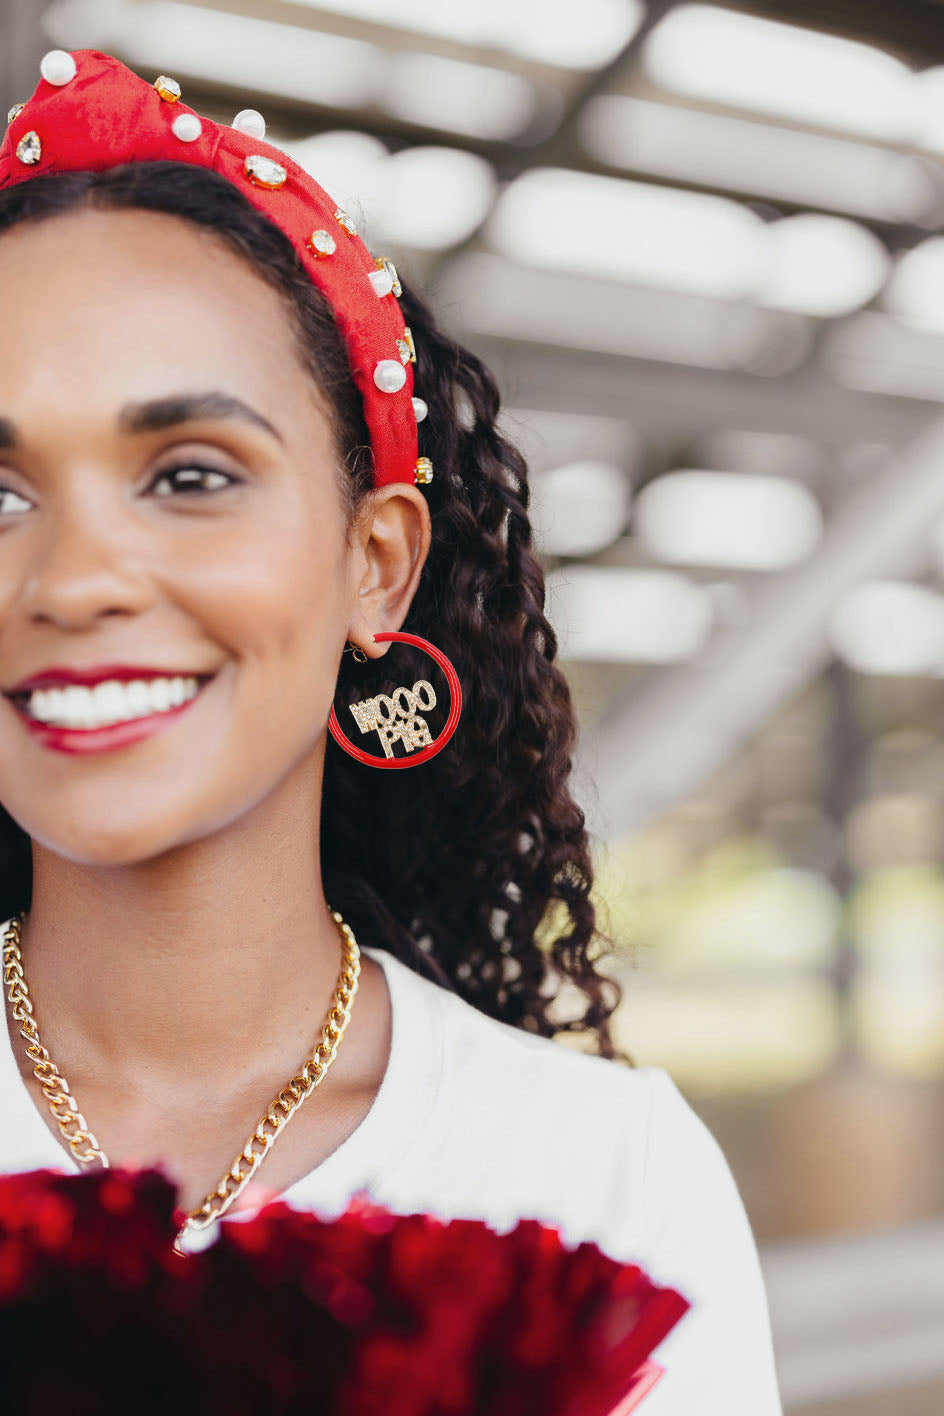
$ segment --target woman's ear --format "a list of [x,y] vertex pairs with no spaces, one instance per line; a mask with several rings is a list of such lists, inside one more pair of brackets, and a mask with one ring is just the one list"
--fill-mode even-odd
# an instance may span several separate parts
[[358,571],[348,631],[348,639],[371,657],[381,657],[390,648],[389,643],[374,645],[373,635],[381,631],[398,629],[405,619],[429,551],[431,540],[431,520],[425,496],[419,488],[403,481],[380,486],[366,499],[355,529]]

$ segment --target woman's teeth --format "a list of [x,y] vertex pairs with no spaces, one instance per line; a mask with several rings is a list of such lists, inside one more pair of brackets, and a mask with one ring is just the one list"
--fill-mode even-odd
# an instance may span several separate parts
[[169,710],[195,697],[201,685],[196,677],[169,677],[128,681],[105,681],[92,688],[74,685],[61,689],[34,690],[29,696],[26,709],[29,716],[39,721],[71,728],[94,729]]

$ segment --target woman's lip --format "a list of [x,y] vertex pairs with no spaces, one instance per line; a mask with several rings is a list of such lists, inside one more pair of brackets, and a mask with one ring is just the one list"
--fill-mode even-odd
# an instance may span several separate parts
[[42,722],[29,716],[18,703],[12,703],[22,721],[43,746],[72,755],[114,750],[134,743],[160,730],[174,721],[200,698],[208,680],[201,684],[195,696],[171,709],[97,728],[71,728]]
[[83,669],[53,666],[23,680],[3,691],[9,696],[26,694],[38,689],[73,685],[93,687],[102,682],[111,680],[124,681],[145,680],[159,678],[189,678],[206,679],[213,676],[205,671],[201,673],[185,669],[172,669],[134,665],[111,664],[93,666]]

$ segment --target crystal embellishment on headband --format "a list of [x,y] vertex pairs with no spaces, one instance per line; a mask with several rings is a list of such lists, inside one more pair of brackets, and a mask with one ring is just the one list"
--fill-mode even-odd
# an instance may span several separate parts
[[334,217],[339,223],[349,236],[357,236],[357,227],[353,218],[343,208],[337,207],[334,212]]
[[320,259],[334,254],[337,248],[335,238],[325,230],[320,229],[312,232],[308,239],[307,245]]
[[416,363],[416,352],[411,329],[405,326],[402,339],[398,338],[396,342],[399,354],[403,364],[412,363]]
[[8,110],[7,119],[8,125],[13,122],[16,117],[25,109],[25,103],[16,103]]
[[39,162],[42,154],[41,142],[37,133],[31,130],[25,134],[18,142],[15,150],[17,158],[25,164],[30,165]]
[[258,154],[253,154],[246,157],[244,163],[244,170],[254,184],[267,189],[276,189],[282,186],[287,178],[287,172],[284,167],[264,155]]
[[163,100],[170,103],[176,103],[181,98],[181,86],[173,79],[161,74],[155,81],[153,86]]

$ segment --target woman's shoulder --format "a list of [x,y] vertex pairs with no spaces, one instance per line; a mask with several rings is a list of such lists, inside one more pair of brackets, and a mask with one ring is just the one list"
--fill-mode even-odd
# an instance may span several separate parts
[[590,1240],[618,1261],[641,1263],[658,1283],[676,1286],[694,1305],[655,1355],[671,1369],[651,1397],[653,1415],[697,1411],[709,1392],[709,1409],[737,1416],[780,1416],[766,1298],[753,1234],[736,1182],[717,1140],[663,1066],[625,1063],[581,1052],[489,1017],[458,996],[397,962],[392,985],[412,1022],[423,1029],[423,1055],[434,1055],[438,1079],[435,1104],[386,1177],[377,1198],[396,1209],[484,1219],[497,1229],[508,1230],[523,1216],[554,1225],[568,1245]]
[[754,1242],[738,1186],[719,1142],[666,1069],[656,1064],[631,1065],[585,1052],[497,1020],[428,979],[416,977],[416,985],[441,1016],[442,1071],[437,1132],[441,1155],[455,1154],[464,1172],[482,1174],[494,1163],[522,1201],[546,1198],[548,1211],[586,1219],[592,1229],[606,1228],[610,1252],[648,1249],[653,1244],[680,1257],[715,1241],[750,1250]]
[[604,1058],[562,1041],[562,1034],[552,1038],[492,1017],[456,993],[420,974],[392,955],[386,959],[388,976],[393,969],[401,987],[441,1014],[452,1051],[461,1052],[473,1046],[480,1076],[500,1069],[503,1075],[526,1074],[553,1069],[556,1082],[571,1080],[578,1086],[620,1086],[619,1078],[642,1101],[654,1087],[675,1089],[669,1074],[660,1066],[631,1066],[621,1060]]
[[594,1229],[605,1215],[613,1244],[629,1247],[660,1221],[658,1194],[695,1166],[704,1173],[706,1163],[734,1183],[717,1143],[663,1066],[629,1066],[492,1018],[460,997],[394,959],[394,986],[428,1011],[430,1043],[437,1032],[441,1066],[437,1105],[426,1134],[435,1141],[438,1169],[448,1165],[461,1189],[466,1177],[501,1173],[508,1203],[535,1214],[542,1201],[548,1213],[586,1219]]
[[669,1074],[661,1066],[630,1066],[625,1062],[596,1055],[556,1038],[544,1036],[490,1016],[461,996],[422,975],[391,955],[384,960],[388,977],[398,994],[410,993],[411,1001],[438,1015],[444,1048],[453,1066],[461,1069],[471,1083],[489,1091],[499,1080],[505,1100],[514,1103],[524,1093],[533,1106],[540,1092],[559,1097],[575,1091],[585,1098],[601,1091],[607,1095],[607,1105],[620,1093],[624,1104],[640,1116],[648,1112],[655,1094],[668,1090],[682,1099]]
[[[663,1345],[660,1358],[679,1368],[659,1410],[697,1410],[699,1382],[730,1384],[730,1412],[780,1413],[765,1289],[755,1237],[738,1185],[718,1140],[663,1066],[627,1064],[584,1053],[493,1020],[441,989],[450,1038],[446,1056],[459,1082],[450,1095],[467,1165],[484,1193],[497,1175],[508,1220],[524,1213],[558,1225],[568,1243],[591,1240],[616,1259],[644,1264],[657,1282],[675,1285],[698,1307],[698,1319],[682,1323]],[[726,1362],[732,1370],[721,1378],[715,1366]]]

